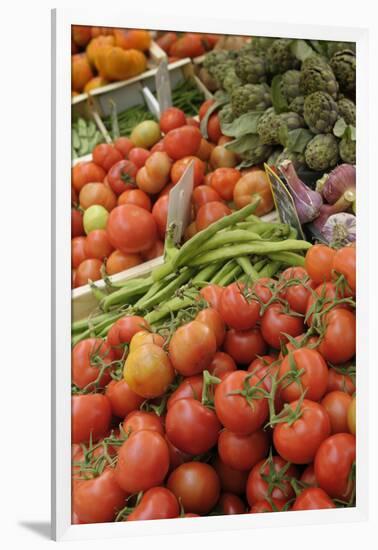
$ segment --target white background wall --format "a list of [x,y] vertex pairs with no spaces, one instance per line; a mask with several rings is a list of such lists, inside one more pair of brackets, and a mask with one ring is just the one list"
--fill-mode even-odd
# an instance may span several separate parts
[[[2,10],[0,40],[0,71],[2,116],[0,120],[1,151],[0,160],[1,285],[0,304],[1,323],[0,388],[1,423],[0,468],[0,538],[3,549],[26,548],[31,550],[53,544],[49,539],[50,491],[50,174],[50,8],[63,6],[63,2],[40,2],[9,3]],[[195,10],[198,16],[279,21],[286,22],[371,27],[371,70],[366,76],[366,84],[370,82],[371,116],[370,145],[372,165],[377,155],[377,106],[377,44],[378,24],[370,1],[349,2],[338,0],[286,0],[252,1],[233,0],[203,1],[145,0],[139,4],[114,1],[111,6],[136,7],[154,12],[161,8],[167,14],[184,15]],[[377,406],[372,402],[371,441],[371,518],[368,523],[332,526],[260,530],[202,535],[173,536],[106,542],[107,547],[122,548],[137,544],[139,548],[169,549],[180,546],[180,550],[192,548],[277,548],[281,550],[303,548],[307,550],[336,547],[345,549],[372,548],[367,539],[377,534]],[[81,543],[64,543],[71,548],[102,548],[105,542],[93,541]],[[371,333],[376,338],[377,328],[374,313],[377,294],[372,288]],[[94,10],[106,8],[107,3],[93,0],[85,4]],[[375,200],[371,201],[372,221],[377,218],[374,206],[378,197],[375,190]],[[370,184],[376,188],[378,184],[376,174],[372,172]],[[371,252],[377,254],[373,228]],[[376,374],[370,387],[378,387]],[[373,353],[371,360],[377,362]]]

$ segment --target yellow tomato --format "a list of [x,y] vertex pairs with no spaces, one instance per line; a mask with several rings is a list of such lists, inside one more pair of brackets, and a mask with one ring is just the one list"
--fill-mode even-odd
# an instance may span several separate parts
[[356,399],[354,396],[353,399],[350,404],[348,408],[347,415],[347,421],[350,433],[354,434],[355,436],[356,432]]
[[142,330],[135,334],[132,338],[130,342],[129,349],[129,353],[132,353],[136,349],[142,345],[149,344],[154,344],[162,348],[164,344],[164,338],[158,334]]
[[173,381],[175,374],[174,370],[167,353],[162,348],[155,344],[146,343],[135,348],[128,356],[124,366],[124,378],[132,391],[145,398],[153,398],[158,397],[164,394],[169,386]]

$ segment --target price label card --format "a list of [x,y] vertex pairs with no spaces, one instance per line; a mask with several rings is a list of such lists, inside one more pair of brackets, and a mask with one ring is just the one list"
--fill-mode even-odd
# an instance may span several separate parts
[[281,222],[289,225],[297,230],[298,238],[305,240],[305,238],[295,205],[292,197],[284,183],[280,178],[268,165],[264,164],[265,172],[267,176],[271,189],[275,206]]
[[192,161],[188,166],[177,184],[172,189],[169,194],[167,227],[170,227],[173,223],[175,228],[173,238],[176,244],[180,242],[183,236],[185,230],[190,220],[191,204],[191,199],[194,183],[194,162]]
[[160,61],[160,63],[155,76],[156,82],[156,88],[158,103],[159,103],[160,113],[164,112],[168,108],[172,106],[172,98],[171,85],[168,67],[168,61],[166,57]]

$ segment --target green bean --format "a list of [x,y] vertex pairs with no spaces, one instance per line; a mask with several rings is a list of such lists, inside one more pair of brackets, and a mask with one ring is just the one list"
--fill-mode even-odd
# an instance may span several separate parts
[[222,278],[233,270],[236,264],[234,259],[231,259],[223,265],[223,266],[215,275],[211,280],[211,284],[219,284],[219,282]]
[[148,277],[141,282],[138,286],[132,287],[123,287],[104,298],[100,305],[104,311],[109,311],[110,307],[114,305],[119,304],[127,303],[132,298],[143,294],[148,291],[153,282],[152,278]]
[[213,275],[219,271],[220,267],[221,264],[217,263],[215,263],[205,267],[201,270],[193,277],[192,282],[193,284],[206,282],[207,284]]
[[280,268],[282,264],[277,261],[273,261],[268,263],[260,270],[259,274],[259,278],[261,278],[265,277],[270,278],[277,273]]
[[231,283],[235,281],[242,272],[242,268],[238,265],[236,265],[230,272],[224,275],[222,279],[218,282],[219,286],[226,286]]
[[111,326],[121,317],[125,316],[125,312],[121,312],[115,316],[108,316],[108,318],[99,323],[93,327],[89,327],[88,329],[84,331],[74,335],[72,339],[72,344],[73,346],[77,343],[86,338],[90,337],[94,333],[97,335],[101,334],[104,329]]
[[225,245],[246,242],[250,242],[256,240],[261,240],[261,237],[256,233],[250,231],[240,230],[229,230],[220,232],[209,239],[202,245],[199,251],[201,253],[210,250],[216,249],[220,247]]
[[[105,320],[110,319],[108,318],[112,315],[108,313],[104,313],[99,315],[92,318],[87,318],[74,322],[71,327],[71,331],[74,332],[79,332],[85,330],[86,330],[91,326],[95,327],[97,325]],[[116,318],[118,314],[114,314],[115,319]]]
[[258,205],[259,201],[249,204],[241,209],[221,218],[207,227],[207,228],[195,234],[190,240],[186,241],[179,251],[173,263],[174,267],[178,267],[186,264],[187,260],[192,256],[194,252],[198,251],[203,244],[211,237],[217,233],[222,228],[229,227],[242,220],[254,211]]
[[301,250],[306,250],[312,246],[309,242],[297,240],[285,240],[287,241],[273,242],[257,242],[249,244],[241,244],[233,246],[227,246],[218,250],[214,250],[200,254],[191,259],[188,263],[189,266],[197,266],[204,265],[211,262],[253,254],[261,254],[265,255],[274,252]]
[[268,262],[267,258],[263,258],[254,263],[254,268],[259,274],[259,278],[260,276],[260,272],[262,269]]
[[305,266],[305,261],[304,257],[300,255],[293,252],[287,251],[283,251],[281,252],[275,252],[268,254],[269,258],[275,261],[278,261],[287,265],[292,266]]
[[156,293],[152,296],[146,299],[142,299],[138,301],[136,305],[137,305],[139,301],[139,309],[145,309],[150,308],[155,305],[163,302],[167,299],[171,297],[173,293],[189,280],[195,271],[194,269],[184,268],[180,274],[168,284],[163,287],[160,291]]
[[173,313],[191,305],[195,303],[195,297],[198,293],[193,293],[192,296],[176,297],[173,298],[167,302],[160,308],[156,309],[144,316],[145,319],[150,325],[156,323],[171,313]]
[[238,264],[243,270],[246,275],[253,281],[258,279],[259,278],[259,274],[256,269],[252,265],[248,257],[241,256],[235,260]]

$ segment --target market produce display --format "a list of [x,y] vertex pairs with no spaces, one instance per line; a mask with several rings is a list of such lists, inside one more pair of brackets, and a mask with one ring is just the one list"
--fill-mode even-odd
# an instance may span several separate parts
[[[72,321],[72,523],[77,524],[328,509],[356,506],[356,256],[355,53],[354,44],[256,37],[227,37],[158,31],[155,38],[170,58],[205,56],[198,63],[197,74],[216,94],[206,101],[193,80],[182,81],[172,92],[173,104],[156,119],[143,106],[117,112],[116,105],[104,123],[113,143],[93,143],[92,160],[74,164],[72,171],[72,287],[86,286],[96,304],[89,314]],[[167,225],[169,193],[192,163],[193,187],[189,219],[182,242],[175,242],[175,224]],[[117,281],[111,276],[159,255],[162,263],[149,271]],[[279,176],[290,206],[292,224],[280,220],[280,198],[271,182],[270,174]],[[94,128],[77,121],[75,129],[83,140]]]

